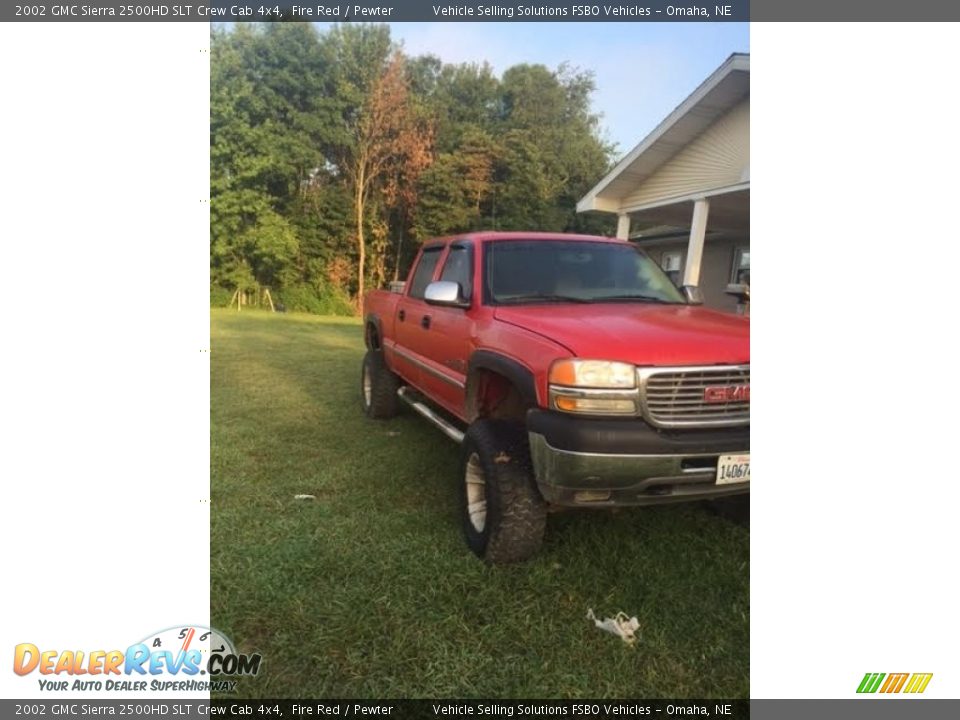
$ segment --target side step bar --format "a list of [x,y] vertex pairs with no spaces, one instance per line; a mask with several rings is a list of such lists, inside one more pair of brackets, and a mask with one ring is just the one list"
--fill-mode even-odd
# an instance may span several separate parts
[[397,392],[398,397],[406,403],[414,410],[425,418],[438,428],[451,439],[458,443],[462,443],[464,436],[463,432],[414,396],[407,387],[401,387]]

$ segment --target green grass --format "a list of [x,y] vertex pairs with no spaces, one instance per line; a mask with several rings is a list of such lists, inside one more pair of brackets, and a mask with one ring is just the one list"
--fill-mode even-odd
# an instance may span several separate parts
[[[575,511],[550,516],[544,549],[536,559],[518,566],[488,567],[471,555],[460,535],[456,497],[458,447],[411,412],[386,422],[367,420],[360,410],[359,377],[363,346],[359,322],[351,319],[216,310],[212,312],[211,399],[211,621],[245,651],[263,653],[260,675],[239,682],[240,697],[593,697],[747,697],[749,665],[749,531],[693,504],[609,512]],[[601,618],[621,610],[640,619],[642,637],[633,648],[584,619],[589,607]],[[316,501],[293,500],[300,493],[316,495]]]

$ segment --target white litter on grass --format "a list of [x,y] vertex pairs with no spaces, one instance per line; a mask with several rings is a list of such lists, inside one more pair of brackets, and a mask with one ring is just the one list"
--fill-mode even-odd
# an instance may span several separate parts
[[315,500],[317,496],[309,494],[298,494],[294,496],[294,500]]
[[633,645],[637,638],[636,633],[639,628],[639,620],[635,617],[628,617],[624,612],[618,612],[616,616],[612,618],[606,618],[602,621],[597,619],[592,609],[588,609],[587,615],[587,619],[593,621],[598,628],[604,631],[619,636],[627,645]]

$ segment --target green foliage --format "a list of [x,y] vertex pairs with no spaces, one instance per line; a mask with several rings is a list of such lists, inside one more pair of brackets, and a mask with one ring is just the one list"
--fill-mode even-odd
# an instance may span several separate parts
[[[348,297],[357,292],[357,228],[349,165],[356,158],[358,133],[377,86],[397,49],[386,25],[340,24],[321,34],[309,23],[240,24],[211,31],[211,286],[228,290],[267,287],[303,309],[355,307]],[[599,119],[589,105],[594,86],[590,74],[563,66],[553,70],[541,65],[515,65],[498,78],[487,63],[449,65],[430,55],[403,59],[414,124],[430,131],[429,152],[418,172],[401,173],[373,189],[362,228],[367,239],[366,281],[405,274],[420,243],[429,237],[478,229],[524,229],[612,233],[613,218],[575,214],[575,202],[610,168],[611,148],[599,138]]]
[[220,308],[225,308],[229,306],[234,292],[219,285],[211,285],[210,292],[210,303],[211,307]]
[[320,281],[313,286],[301,285],[286,287],[277,293],[274,302],[280,302],[287,311],[312,313],[319,315],[334,315],[347,316],[355,314],[355,308],[349,297],[342,291],[335,288],[328,283]]
[[297,258],[299,248],[297,236],[286,219],[272,210],[267,210],[258,216],[256,224],[248,228],[239,238],[239,244],[246,250],[246,255],[251,261],[255,275],[261,283],[270,286],[282,286],[290,282],[296,282],[297,278],[295,262]]

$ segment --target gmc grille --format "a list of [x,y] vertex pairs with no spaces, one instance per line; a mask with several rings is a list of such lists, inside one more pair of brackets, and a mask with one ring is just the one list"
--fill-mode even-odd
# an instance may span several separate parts
[[[647,421],[656,426],[665,428],[749,425],[749,394],[750,374],[749,365],[736,366],[716,366],[662,369],[642,368],[638,371],[641,394],[642,413]],[[708,388],[714,388],[711,392],[712,402],[708,402],[705,397]]]

